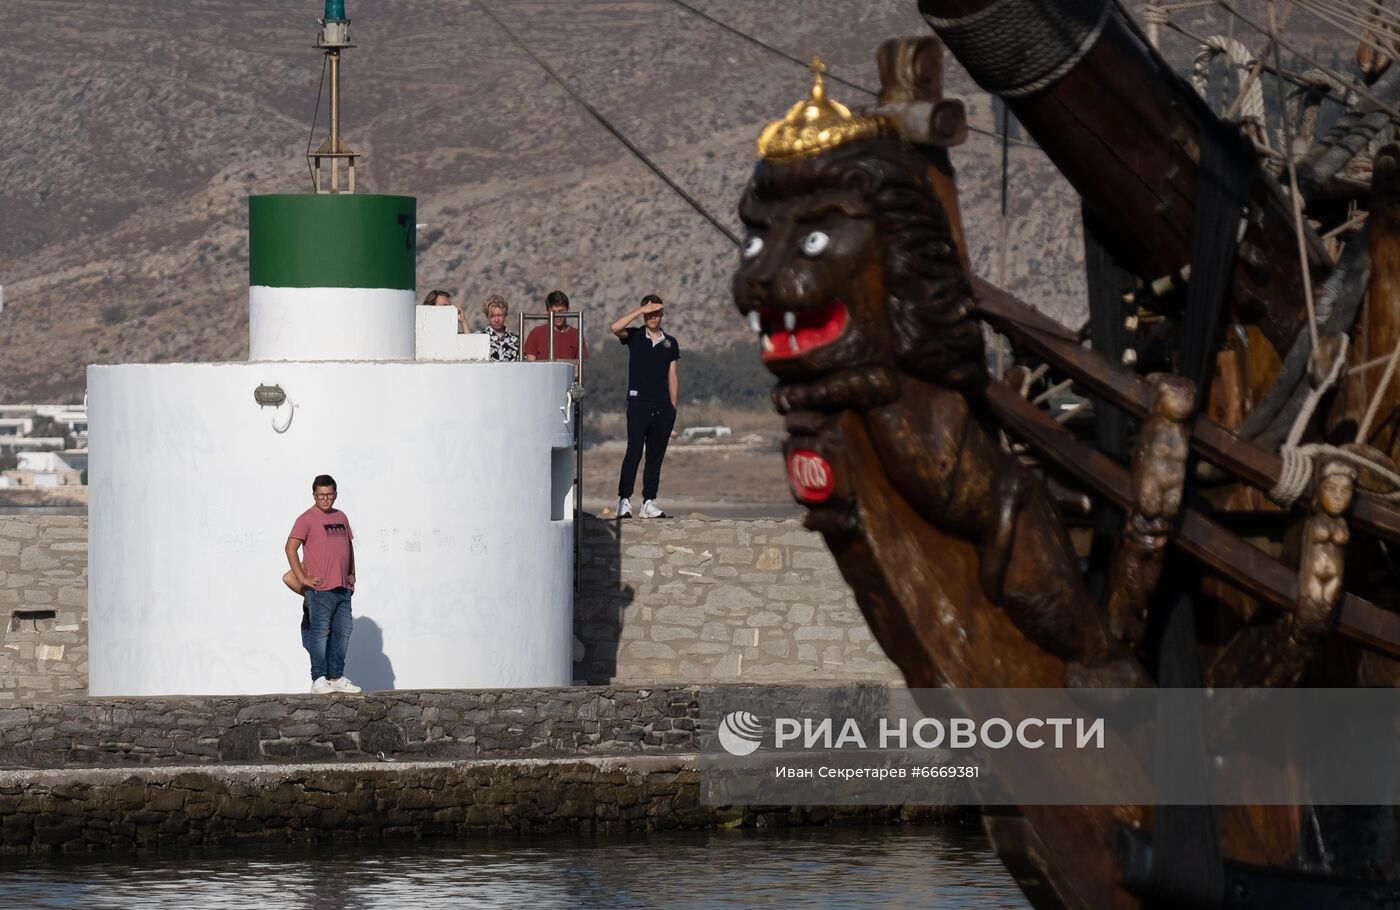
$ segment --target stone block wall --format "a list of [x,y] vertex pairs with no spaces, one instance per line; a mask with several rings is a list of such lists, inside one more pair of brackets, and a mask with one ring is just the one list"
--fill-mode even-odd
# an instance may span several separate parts
[[418,690],[346,696],[311,695],[139,697],[31,701],[0,707],[0,767],[57,768],[79,766],[121,766],[241,762],[368,761],[380,756],[409,760],[460,759],[507,756],[547,756],[697,751],[696,732],[701,710],[700,686],[684,685],[643,688],[603,687],[479,690]]
[[0,517],[0,701],[12,701],[86,693],[87,679],[87,522],[84,516],[38,516],[31,518]]
[[380,758],[409,761],[693,753],[702,750],[704,730],[714,731],[722,705],[734,702],[783,707],[792,716],[841,716],[860,703],[865,714],[878,713],[890,690],[881,684],[847,684],[773,687],[746,684],[575,687],[485,690],[417,690],[346,695],[288,695],[97,698],[31,701],[0,707],[0,768],[123,767],[228,763],[363,762]]
[[563,760],[518,759],[480,762],[281,766],[265,769],[244,766],[0,773],[0,853],[17,854],[250,843],[277,843],[571,832],[606,833],[698,828],[861,823],[885,824],[928,819],[965,819],[966,813],[934,807],[707,806],[700,801],[701,775],[693,755]]
[[617,521],[586,519],[579,594],[575,604],[575,678],[592,684],[644,680],[795,682],[811,680],[873,680],[897,684],[903,679],[872,636],[821,537],[794,520],[712,520],[690,518]]
[[[609,521],[587,518],[584,527],[579,593],[575,603],[574,678],[581,683],[876,681],[899,685],[902,677],[875,642],[820,537],[796,521],[675,519]],[[87,693],[87,518],[80,516],[42,516],[31,518],[0,517],[0,702],[18,702]]]

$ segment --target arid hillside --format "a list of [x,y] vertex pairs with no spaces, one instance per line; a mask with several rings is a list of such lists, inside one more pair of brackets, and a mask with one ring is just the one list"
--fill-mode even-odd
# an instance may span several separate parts
[[[139,0],[122,4],[84,0],[4,0],[0,47],[0,400],[79,398],[88,363],[241,359],[246,353],[246,195],[308,189],[305,152],[322,60],[313,45],[317,0]],[[473,4],[446,0],[348,1],[356,48],[346,54],[344,121],[348,141],[364,154],[361,190],[413,194],[420,200],[419,288],[448,287],[475,307],[493,292],[534,310],[548,289],[562,287],[582,306],[592,336],[646,291],[668,299],[668,327],[689,344],[750,356],[751,343],[733,315],[727,289],[736,254],[729,242],[630,155]],[[756,132],[806,92],[808,77],[800,67],[664,0],[494,0],[490,7],[584,96],[701,203],[737,231],[734,208],[753,163]],[[1011,148],[1008,266],[999,268],[1000,145],[976,133],[955,153],[977,270],[1068,320],[1082,306],[1081,243],[1076,198],[1036,149]],[[800,59],[821,52],[834,75],[875,86],[874,49],[887,36],[928,34],[912,0],[870,2],[695,0],[695,7]],[[966,99],[974,125],[993,127],[990,100],[955,70],[948,93]],[[834,84],[832,96],[856,104],[868,99]]]

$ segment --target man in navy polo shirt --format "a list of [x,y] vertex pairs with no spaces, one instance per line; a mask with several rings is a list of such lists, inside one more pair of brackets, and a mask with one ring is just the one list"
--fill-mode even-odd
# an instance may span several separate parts
[[[677,414],[679,344],[673,336],[660,330],[664,307],[660,296],[649,294],[642,299],[640,306],[614,322],[610,329],[629,350],[627,424],[628,440],[619,480],[618,518],[632,517],[631,498],[637,469],[645,447],[645,467],[643,473],[643,504],[637,515],[642,518],[664,517],[664,513],[656,503],[662,463]],[[628,325],[641,315],[645,328],[633,328]]]

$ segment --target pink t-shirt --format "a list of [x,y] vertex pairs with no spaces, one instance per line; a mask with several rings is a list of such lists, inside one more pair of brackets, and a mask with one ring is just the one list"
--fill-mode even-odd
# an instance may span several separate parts
[[323,583],[315,588],[319,591],[325,591],[340,587],[354,588],[346,580],[351,568],[351,541],[353,537],[347,516],[339,510],[324,512],[313,506],[297,518],[288,538],[303,541],[302,564],[309,577],[321,577]]

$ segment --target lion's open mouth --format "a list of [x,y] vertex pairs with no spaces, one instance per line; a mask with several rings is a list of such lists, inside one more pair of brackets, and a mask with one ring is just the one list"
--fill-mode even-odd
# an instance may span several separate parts
[[847,308],[841,301],[837,300],[823,307],[798,310],[784,310],[772,307],[764,307],[749,314],[750,325],[761,335],[761,358],[764,362],[795,357],[830,343],[840,336],[847,323]]

